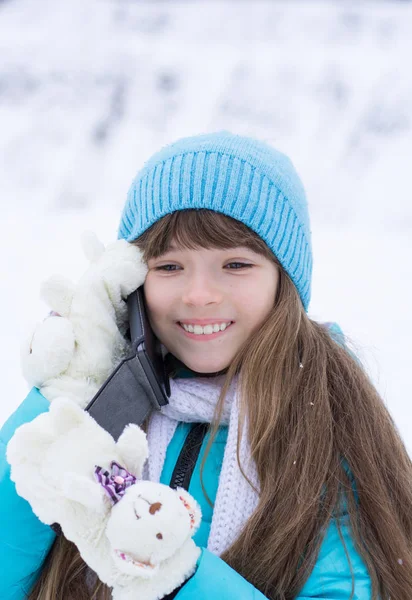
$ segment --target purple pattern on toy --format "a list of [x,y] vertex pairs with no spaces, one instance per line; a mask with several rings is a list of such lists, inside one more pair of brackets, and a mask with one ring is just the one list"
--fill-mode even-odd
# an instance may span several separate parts
[[111,472],[104,470],[102,467],[96,466],[95,471],[95,477],[98,483],[100,483],[109,497],[113,505],[117,503],[122,498],[129,487],[136,483],[136,477],[113,460],[110,466]]

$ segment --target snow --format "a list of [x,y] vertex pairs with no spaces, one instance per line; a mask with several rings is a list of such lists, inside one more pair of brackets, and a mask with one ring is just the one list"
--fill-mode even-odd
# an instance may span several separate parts
[[183,135],[225,129],[264,138],[291,156],[306,186],[311,211],[314,252],[314,277],[310,316],[321,321],[337,321],[352,341],[391,413],[410,451],[412,444],[409,374],[412,292],[412,204],[410,176],[412,153],[412,72],[410,68],[412,4],[404,2],[274,2],[142,2],[127,0],[11,1],[0,3],[0,200],[2,212],[0,268],[2,283],[3,341],[0,352],[4,390],[0,421],[6,420],[28,391],[19,369],[19,343],[27,328],[48,311],[39,299],[39,282],[55,271],[77,278],[85,266],[78,240],[83,229],[94,229],[106,243],[115,238],[120,212],[129,183],[146,158],[163,145]]

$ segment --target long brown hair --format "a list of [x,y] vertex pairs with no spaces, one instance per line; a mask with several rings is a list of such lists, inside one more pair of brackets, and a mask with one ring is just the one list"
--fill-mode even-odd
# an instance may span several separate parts
[[[260,503],[237,539],[221,558],[272,600],[293,600],[311,573],[323,538],[331,518],[335,518],[341,536],[341,518],[347,510],[356,548],[365,562],[371,578],[373,600],[410,600],[412,596],[412,464],[392,418],[361,365],[346,347],[334,339],[325,326],[310,319],[305,312],[295,287],[263,240],[239,221],[213,211],[188,209],[165,215],[134,242],[142,249],[145,260],[159,256],[167,250],[172,240],[184,248],[225,248],[245,246],[275,262],[280,270],[279,287],[272,311],[239,351],[228,368],[213,422],[207,453],[217,432],[225,395],[234,376],[238,373],[241,393],[240,422],[242,428],[247,418],[250,448],[257,467],[260,486]],[[53,557],[30,597],[34,600],[97,598],[106,600],[109,589],[102,586],[96,595],[72,595],[62,589],[71,581],[86,593],[85,572],[79,556],[67,565],[67,541],[62,538],[53,550]],[[53,586],[59,572],[60,584]]]

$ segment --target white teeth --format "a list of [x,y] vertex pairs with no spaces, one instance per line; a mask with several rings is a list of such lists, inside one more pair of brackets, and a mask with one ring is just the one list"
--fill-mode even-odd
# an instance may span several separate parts
[[183,324],[181,322],[181,326],[187,331],[199,335],[216,333],[220,331],[224,331],[232,322],[228,322],[226,323],[218,324],[213,324],[207,325],[203,327],[199,325]]

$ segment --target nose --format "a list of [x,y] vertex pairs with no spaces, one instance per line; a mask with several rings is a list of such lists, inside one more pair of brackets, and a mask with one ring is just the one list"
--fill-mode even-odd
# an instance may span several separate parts
[[199,306],[204,306],[210,304],[219,304],[222,300],[222,294],[217,284],[208,273],[204,272],[192,275],[187,282],[182,298],[183,302],[188,305]]

